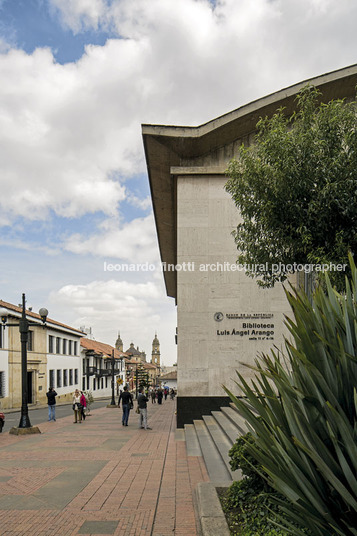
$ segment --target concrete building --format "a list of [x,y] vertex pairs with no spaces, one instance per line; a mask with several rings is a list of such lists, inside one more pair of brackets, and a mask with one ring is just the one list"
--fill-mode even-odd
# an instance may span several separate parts
[[[178,378],[177,423],[179,427],[230,402],[221,385],[226,386],[236,394],[240,394],[234,380],[238,369],[247,379],[254,373],[244,365],[252,365],[258,353],[268,352],[273,345],[281,347],[285,332],[284,315],[290,313],[281,284],[270,290],[259,289],[255,281],[236,269],[237,250],[231,232],[241,220],[230,196],[225,191],[227,163],[236,155],[241,144],[251,145],[259,118],[272,115],[278,108],[284,107],[288,115],[294,111],[296,96],[307,80],[258,100],[197,127],[154,125],[142,125],[142,131],[154,211],[167,294],[175,299],[177,304]],[[353,66],[308,80],[321,90],[324,102],[336,98],[354,98],[356,94],[357,66]]]

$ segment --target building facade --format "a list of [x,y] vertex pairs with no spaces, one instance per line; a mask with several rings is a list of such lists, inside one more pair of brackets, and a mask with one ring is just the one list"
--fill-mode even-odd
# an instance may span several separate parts
[[91,391],[94,398],[110,397],[112,392],[112,356],[114,356],[114,380],[115,394],[117,394],[121,386],[125,384],[126,379],[125,372],[125,361],[128,356],[123,352],[105,343],[100,342],[93,339],[81,338],[81,352],[82,368],[83,374],[81,380],[82,384],[80,388],[84,391]]
[[[74,389],[81,387],[81,377],[80,338],[83,334],[79,330],[48,318],[44,326],[40,316],[32,311],[26,311],[26,317],[32,323],[30,327],[27,350],[27,383],[28,403],[34,405],[47,404],[46,392],[51,385],[58,392],[57,402],[71,401]],[[0,380],[1,384],[0,399],[0,407],[4,409],[21,407],[22,399],[21,358],[21,346],[19,326],[1,326],[0,351]],[[8,324],[16,323],[20,320],[22,308],[0,300],[0,307],[8,311]]]
[[[272,346],[282,347],[287,332],[283,317],[291,313],[281,284],[271,289],[262,289],[236,265],[237,252],[232,233],[241,220],[233,201],[225,190],[227,164],[237,153],[243,142],[247,147],[253,143],[259,117],[270,117],[282,106],[288,116],[294,112],[297,92],[308,82],[305,81],[258,100],[198,127],[186,127],[159,125],[143,125],[142,130],[154,211],[167,294],[175,299],[177,306],[178,380],[177,423],[179,427],[229,403],[223,385],[239,396],[240,392],[235,382],[237,369],[247,380],[255,374],[250,368],[259,353],[268,352]],[[328,101],[334,98],[355,98],[357,80],[357,65],[340,70],[308,81],[322,92],[322,100]]]

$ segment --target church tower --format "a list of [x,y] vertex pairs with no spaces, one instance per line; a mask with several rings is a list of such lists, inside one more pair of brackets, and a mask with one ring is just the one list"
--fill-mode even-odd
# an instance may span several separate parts
[[122,352],[123,352],[123,344],[122,340],[120,336],[120,332],[118,332],[118,337],[115,343],[115,348]]
[[159,367],[160,367],[160,345],[156,332],[155,334],[155,338],[153,339],[152,346],[152,352],[151,363]]

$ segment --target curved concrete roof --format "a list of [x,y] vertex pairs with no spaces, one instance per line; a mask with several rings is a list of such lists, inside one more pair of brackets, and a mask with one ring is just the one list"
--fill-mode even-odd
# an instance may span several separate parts
[[[324,102],[339,98],[355,98],[357,81],[357,64],[303,81],[257,100],[199,126],[198,127],[142,124],[142,132],[157,231],[162,262],[176,264],[176,221],[175,176],[184,160],[207,154],[254,132],[260,117],[272,116],[278,108],[284,107],[288,115],[294,111],[296,94],[308,83],[315,86],[321,91]],[[167,294],[176,298],[176,272],[164,272]],[[188,168],[185,173],[222,173],[223,169],[205,168]]]

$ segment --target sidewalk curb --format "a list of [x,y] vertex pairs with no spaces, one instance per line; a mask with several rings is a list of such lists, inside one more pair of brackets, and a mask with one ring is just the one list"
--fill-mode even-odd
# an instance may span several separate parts
[[194,503],[197,514],[199,524],[200,536],[230,536],[230,531],[217,493],[216,488],[221,487],[227,488],[227,481],[223,484],[208,482],[202,482],[197,485],[194,494]]
[[[5,414],[9,414],[14,413],[21,412],[21,406],[15,408],[1,409],[0,407],[0,411]],[[41,404],[37,405],[33,404],[28,404],[28,410],[36,410],[45,409],[49,406],[46,403],[45,405]],[[72,401],[66,401],[62,402],[57,402],[56,405],[57,407],[61,406],[65,406],[72,405]],[[92,405],[97,401],[108,400],[111,398],[109,397],[99,397],[95,399],[94,398],[94,403]]]

